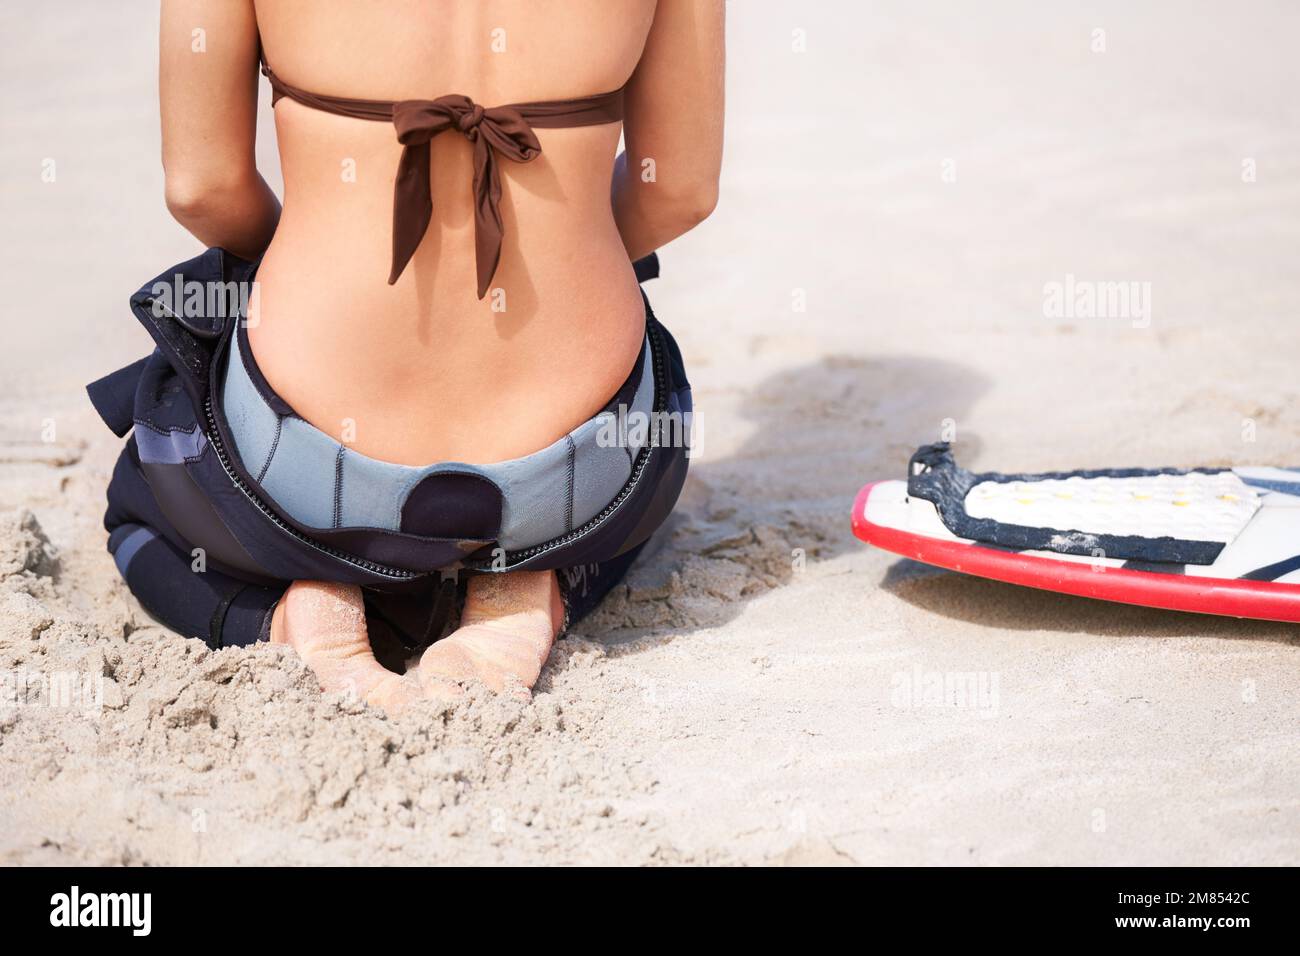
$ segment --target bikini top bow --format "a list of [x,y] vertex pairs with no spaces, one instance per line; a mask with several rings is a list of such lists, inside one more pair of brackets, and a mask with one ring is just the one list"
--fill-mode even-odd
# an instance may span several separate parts
[[530,126],[517,109],[507,106],[485,109],[464,95],[448,94],[433,100],[408,100],[395,103],[393,110],[393,124],[403,149],[395,182],[392,262],[389,283],[395,283],[422,240],[431,219],[430,149],[433,138],[451,129],[463,134],[473,146],[473,186],[478,297],[483,299],[499,262],[504,229],[500,209],[501,187],[498,155],[523,164],[541,155],[541,145]]
[[371,121],[391,121],[403,147],[394,189],[393,252],[389,283],[396,283],[424,236],[433,215],[430,176],[431,140],[440,134],[453,129],[465,136],[473,145],[476,261],[478,298],[484,298],[499,262],[504,231],[499,206],[502,191],[498,155],[519,163],[534,161],[542,152],[533,128],[574,128],[617,122],[623,117],[624,88],[584,97],[483,108],[464,95],[451,94],[428,100],[382,101],[315,93],[295,87],[279,78],[262,58],[261,71],[271,81],[273,105],[284,96],[315,110]]

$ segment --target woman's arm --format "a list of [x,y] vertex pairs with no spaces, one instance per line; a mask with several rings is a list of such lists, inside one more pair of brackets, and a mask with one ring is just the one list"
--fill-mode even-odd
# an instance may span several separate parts
[[205,245],[223,247],[245,258],[258,258],[269,243],[279,217],[279,201],[254,167],[258,69],[258,32],[252,0],[162,0],[159,81],[166,204],[173,217]]
[[643,54],[626,90],[624,132],[626,150],[617,160],[612,187],[615,220],[630,257],[637,260],[686,232],[705,219],[716,206],[722,153],[724,86],[724,0],[659,0]]

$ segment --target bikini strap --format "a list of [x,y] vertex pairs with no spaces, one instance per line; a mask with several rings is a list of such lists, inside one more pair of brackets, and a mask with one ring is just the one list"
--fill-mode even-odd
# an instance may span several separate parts
[[392,122],[403,149],[395,181],[391,268],[388,283],[395,284],[426,233],[432,214],[430,160],[432,139],[449,129],[463,134],[473,145],[477,294],[483,299],[499,264],[504,228],[499,206],[501,194],[499,156],[521,164],[534,160],[543,150],[532,128],[571,128],[619,122],[623,116],[624,88],[587,97],[484,108],[462,94],[449,94],[430,100],[382,101],[350,98],[314,93],[290,85],[274,74],[263,56],[260,69],[271,83],[273,105],[285,96],[307,107],[334,114],[373,121]]

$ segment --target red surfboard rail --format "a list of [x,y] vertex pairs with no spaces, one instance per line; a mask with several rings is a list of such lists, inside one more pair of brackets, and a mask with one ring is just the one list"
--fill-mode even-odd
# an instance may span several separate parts
[[852,517],[853,533],[863,541],[922,563],[993,580],[1099,600],[1164,609],[1283,622],[1300,622],[1300,584],[1282,584],[1252,580],[1199,577],[1108,567],[993,549],[979,544],[939,539],[868,522],[865,509],[872,490],[884,482],[872,482],[863,487],[855,498]]

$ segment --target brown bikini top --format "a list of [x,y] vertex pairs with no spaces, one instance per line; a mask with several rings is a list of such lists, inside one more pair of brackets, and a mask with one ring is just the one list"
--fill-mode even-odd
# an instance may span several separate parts
[[462,94],[448,94],[432,100],[377,101],[315,94],[289,85],[274,74],[263,59],[262,70],[272,84],[272,105],[285,96],[313,109],[366,120],[392,122],[403,149],[395,182],[394,198],[392,266],[388,282],[394,285],[424,236],[431,218],[430,145],[432,138],[448,130],[458,130],[473,144],[476,259],[479,299],[484,298],[499,261],[504,230],[499,207],[501,188],[497,154],[516,162],[530,162],[542,152],[532,128],[574,128],[617,122],[623,117],[623,89],[581,98],[508,105],[485,109]]

